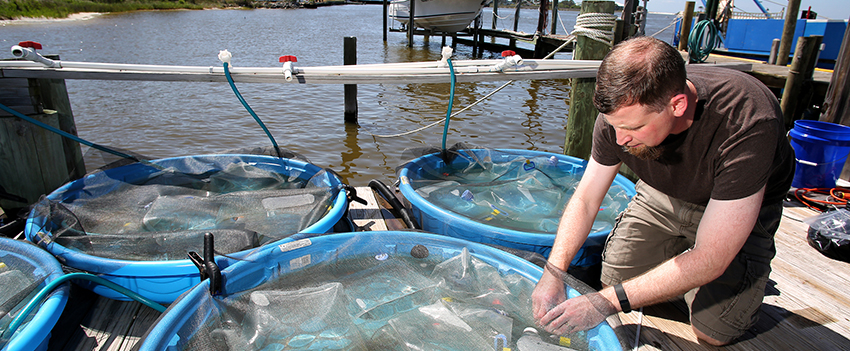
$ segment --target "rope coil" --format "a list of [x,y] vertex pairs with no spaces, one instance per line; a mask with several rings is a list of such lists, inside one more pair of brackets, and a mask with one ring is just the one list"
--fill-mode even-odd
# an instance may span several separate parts
[[578,15],[574,29],[571,34],[577,36],[581,35],[593,40],[603,43],[609,46],[613,45],[614,36],[613,29],[615,25],[617,17],[613,14],[599,13],[586,13]]

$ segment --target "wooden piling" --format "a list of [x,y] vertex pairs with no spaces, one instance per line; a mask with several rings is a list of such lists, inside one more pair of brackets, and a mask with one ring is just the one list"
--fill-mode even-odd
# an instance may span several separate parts
[[800,0],[789,0],[786,12],[786,16],[779,48],[777,56],[776,65],[784,66],[787,65],[791,47],[796,27],[797,17],[799,12]]
[[776,64],[776,59],[777,57],[780,44],[780,39],[776,38],[775,37],[772,41],[771,49],[767,64],[774,65]]
[[415,27],[414,20],[415,4],[416,0],[409,0],[409,9],[408,34],[408,40],[407,47],[413,47]]
[[552,16],[551,23],[550,34],[556,34],[556,30],[558,22],[559,17],[558,13],[559,1],[557,0],[553,0],[552,5]]
[[[850,99],[847,98],[850,96],[850,25],[845,30],[844,36],[825,99],[824,106],[825,111],[819,120],[845,125],[850,125]],[[850,179],[850,160],[844,166],[840,178],[846,180]]]
[[[521,5],[523,1],[521,0],[516,2],[518,3],[517,4],[515,10],[513,25],[513,31],[516,32],[518,31],[518,22],[520,14]],[[509,46],[513,48],[516,47],[516,39],[512,38],[511,38],[509,42]]]
[[[355,84],[344,84],[344,119],[346,123],[352,123],[356,124],[358,120],[357,85]],[[344,65],[357,65],[357,52],[356,37],[344,37]]]
[[793,127],[793,121],[799,118],[802,113],[802,107],[805,107],[808,99],[802,99],[800,96],[804,88],[806,81],[810,80],[814,70],[814,61],[817,54],[817,50],[822,40],[822,36],[798,37],[793,61],[790,67],[782,97],[780,102],[784,117],[785,126],[788,131]]
[[833,71],[825,99],[824,106],[825,112],[819,120],[823,121],[845,125],[850,125],[850,91],[850,26],[847,26],[839,52],[837,61]]
[[687,50],[688,40],[692,26],[693,16],[694,11],[695,3],[694,1],[687,1],[685,7],[681,24],[679,37],[678,50],[683,51]]
[[[595,78],[577,78],[572,80],[570,96],[569,113],[564,150],[564,154],[588,160],[591,150],[593,125],[598,112],[591,102],[595,88]],[[580,35],[577,39],[573,57],[578,60],[601,60],[611,49],[608,45]],[[600,13],[613,14],[615,9],[614,1],[590,1],[586,0],[581,3],[581,13]]]
[[498,6],[499,0],[493,0],[492,5],[491,27],[492,30],[496,30],[497,28],[498,12]]
[[388,41],[388,5],[389,1],[387,0],[383,0],[383,41],[386,42]]
[[[544,35],[547,22],[549,0],[540,0],[539,5],[539,13],[537,26],[536,31],[537,34]],[[538,39],[535,43],[535,51],[534,58],[538,59],[543,58],[547,54],[546,50],[546,46],[544,45],[543,41]]]

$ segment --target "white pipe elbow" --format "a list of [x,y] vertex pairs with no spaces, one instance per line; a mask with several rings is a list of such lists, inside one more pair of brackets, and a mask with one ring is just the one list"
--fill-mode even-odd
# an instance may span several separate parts
[[14,45],[11,49],[11,52],[13,56],[27,60],[43,64],[47,67],[54,68],[61,68],[61,66],[58,62],[44,57],[31,48],[26,47],[22,47],[18,45]]

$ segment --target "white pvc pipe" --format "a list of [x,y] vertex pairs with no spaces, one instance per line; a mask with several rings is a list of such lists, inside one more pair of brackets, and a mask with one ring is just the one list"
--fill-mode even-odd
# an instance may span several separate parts
[[[113,71],[117,73],[124,72],[157,73],[224,74],[223,67],[182,66],[108,63],[63,61],[52,61],[37,55],[50,63],[39,61],[41,65],[35,62],[25,61],[0,61],[0,68],[44,68],[44,65],[70,71],[84,70]],[[423,75],[450,74],[447,67],[440,68],[438,61],[424,62],[372,64],[304,67],[290,69],[291,75],[361,75],[365,76],[398,75]],[[582,60],[524,60],[520,58],[517,64],[503,69],[502,72],[556,71],[560,70],[591,69],[598,68],[600,61]],[[459,74],[494,72],[493,68],[506,60],[465,60],[453,62],[455,72]],[[287,74],[279,68],[268,67],[231,67],[230,72],[235,75],[274,75]],[[22,58],[25,54],[27,48],[20,48]]]
[[13,56],[25,59],[34,62],[39,63],[47,67],[56,68],[61,68],[57,61],[52,60],[46,58],[39,54],[32,48],[22,47],[18,45],[11,46],[11,52]]

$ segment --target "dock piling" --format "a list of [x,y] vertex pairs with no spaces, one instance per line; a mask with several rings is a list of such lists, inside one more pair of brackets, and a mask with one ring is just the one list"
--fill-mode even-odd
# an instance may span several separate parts
[[800,6],[800,0],[789,0],[786,15],[783,31],[777,56],[776,65],[784,66],[787,65],[794,34],[795,33],[797,18]]
[[678,46],[678,50],[683,51],[687,50],[688,40],[692,26],[695,3],[694,1],[687,1],[686,4],[683,15],[683,18],[680,27],[679,41]]
[[[569,112],[564,149],[564,154],[584,159],[588,159],[591,150],[593,125],[598,112],[592,103],[592,98],[595,88],[595,78],[574,78],[572,82],[570,97]],[[612,48],[607,44],[579,35],[576,39],[574,54],[574,60],[601,60]],[[600,13],[613,14],[615,9],[614,1],[592,1],[586,0],[581,3],[581,13]]]
[[786,130],[793,128],[793,122],[801,116],[803,107],[806,107],[812,94],[803,94],[807,97],[800,96],[807,81],[811,80],[814,69],[817,50],[823,38],[822,36],[798,37],[793,61],[789,70],[782,96],[781,102],[781,108],[783,112]]
[[[344,119],[346,123],[352,123],[356,124],[358,119],[357,84],[344,84]],[[356,37],[344,37],[344,65],[357,65],[357,52]]]

